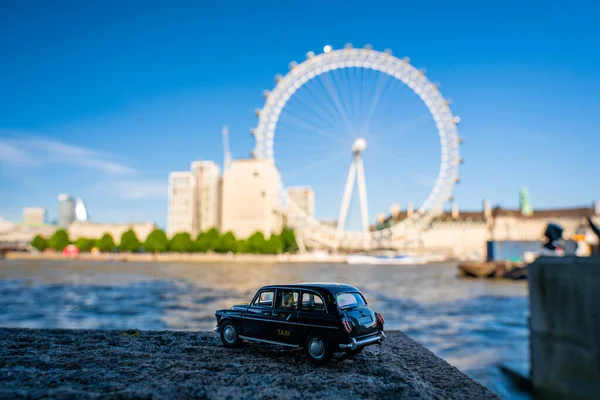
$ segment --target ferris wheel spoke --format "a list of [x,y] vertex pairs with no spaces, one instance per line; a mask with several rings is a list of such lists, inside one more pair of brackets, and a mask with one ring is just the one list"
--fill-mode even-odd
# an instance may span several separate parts
[[[285,133],[278,141],[274,148],[283,147],[289,149],[289,153],[294,155],[295,157],[304,159],[306,158],[313,159],[318,156],[322,155],[325,156],[344,149],[347,153],[346,146],[340,146],[329,141],[320,143],[315,147],[315,140],[306,140],[306,137]],[[330,145],[324,145],[326,144],[332,144]]]
[[371,69],[357,68],[359,76],[359,80],[358,80],[360,84],[359,93],[359,104],[360,116],[359,114],[360,121],[364,121],[364,98],[365,86],[364,82],[365,80],[365,76],[370,70]]
[[379,72],[376,74],[375,85],[375,89],[373,97],[366,117],[365,118],[365,123],[364,130],[367,131],[370,129],[370,123],[376,108],[382,96],[385,86],[384,82],[388,79],[387,78],[381,79],[381,76],[385,74]]
[[417,161],[415,158],[417,148],[404,149],[403,148],[401,152],[397,151],[393,151],[389,149],[385,144],[381,146],[376,146],[374,150],[382,153],[393,159],[403,162]]
[[[337,120],[335,113],[331,116],[318,99],[313,96],[314,100],[313,102],[303,100],[305,99],[298,93],[295,100],[304,107],[305,110],[309,112],[309,118],[316,117],[322,122],[328,125],[334,129],[338,128],[339,124],[336,124]],[[307,91],[312,95],[312,94],[307,87]]]
[[345,109],[342,105],[338,96],[337,95],[337,91],[334,87],[333,79],[327,74],[322,74],[317,76],[317,78],[324,88],[334,103],[348,130],[349,133],[350,129],[350,125],[347,114],[346,115]]
[[412,92],[404,83],[398,80],[394,79],[390,90],[385,91],[383,95],[381,100],[385,100],[389,98],[393,93],[399,92],[399,95],[392,101],[388,101],[389,106],[382,110],[383,115],[388,113],[395,114],[398,110],[403,109],[404,104],[407,100],[407,96],[411,94]]
[[[362,84],[360,78],[360,69],[352,67],[352,71],[353,79],[352,81],[355,83],[355,87],[352,93],[353,103],[354,109],[356,112],[355,116],[360,122],[362,119],[362,112],[360,104],[360,100],[362,93]],[[363,133],[361,130],[360,134],[362,137]]]
[[[345,87],[348,89],[348,93],[346,97],[348,98],[348,106],[351,119],[356,119],[357,115],[357,111],[355,107],[354,100],[355,95],[356,97],[356,90],[353,90],[353,83],[354,81],[352,77],[352,72],[353,68],[347,67],[349,68],[344,68],[344,74],[346,75],[346,79],[344,79],[345,83],[346,83]],[[354,132],[354,135],[360,135],[362,132]]]
[[335,81],[335,86],[337,89],[343,107],[347,116],[348,126],[348,133],[351,138],[356,138],[357,134],[356,129],[353,123],[353,118],[355,115],[352,110],[351,95],[351,89],[350,84],[348,79],[343,77],[347,74],[348,68],[341,68],[332,71],[332,77]]
[[411,131],[426,124],[430,120],[431,116],[426,114],[422,114],[410,121],[402,121],[394,126],[382,129],[378,131],[384,140],[389,140],[394,139]]
[[304,121],[299,117],[294,115],[288,111],[286,117],[288,119],[294,120],[295,124],[302,127],[304,127],[298,131],[305,132],[312,132],[317,134],[325,138],[342,143],[343,143],[342,139],[338,137],[332,133],[319,128],[309,123]]
[[329,153],[329,155],[316,161],[294,170],[289,173],[291,177],[306,173],[310,171],[315,169],[315,168],[323,166],[343,156],[347,156],[347,151],[345,150],[333,154]]
[[335,128],[339,128],[339,119],[340,115],[332,105],[330,101],[323,101],[315,94],[311,88],[311,86],[315,86],[314,81],[308,82],[305,86],[307,91],[311,97],[318,104],[314,107],[321,112],[327,114],[330,119],[330,124]]

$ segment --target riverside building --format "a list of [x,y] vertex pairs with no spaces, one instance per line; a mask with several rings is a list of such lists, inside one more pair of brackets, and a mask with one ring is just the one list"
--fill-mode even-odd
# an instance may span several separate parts
[[191,163],[191,172],[195,181],[193,221],[192,226],[192,233],[196,235],[201,232],[206,231],[210,229],[219,227],[220,177],[220,169],[213,161],[196,161]]
[[46,218],[46,210],[42,208],[32,207],[28,207],[23,209],[23,221],[24,225],[29,226],[41,226],[45,224]]
[[59,211],[58,226],[61,228],[66,228],[74,221],[75,217],[75,200],[70,195],[66,194],[61,194],[58,196],[59,206]]
[[213,161],[193,161],[189,171],[172,172],[169,176],[167,235],[171,236],[180,232],[187,232],[194,236],[203,231],[219,227],[220,179],[220,169]]
[[230,167],[223,173],[222,202],[222,232],[232,231],[239,238],[245,238],[260,230],[267,237],[274,233],[278,233],[282,227],[282,219],[280,207],[280,175],[274,164],[267,160],[251,159],[239,159],[233,161]]
[[194,194],[196,182],[191,171],[182,171],[180,172],[171,172],[169,176],[168,201],[167,235],[170,237],[179,232],[187,232],[193,235],[194,209]]

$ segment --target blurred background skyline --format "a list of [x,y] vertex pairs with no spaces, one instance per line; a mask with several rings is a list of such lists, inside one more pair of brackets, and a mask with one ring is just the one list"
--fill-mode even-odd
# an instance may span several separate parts
[[[588,205],[600,197],[593,160],[600,145],[599,80],[598,56],[593,49],[600,47],[600,29],[597,24],[598,6],[590,2],[571,2],[568,8],[546,3],[543,7],[510,1],[495,9],[474,2],[457,5],[440,2],[407,5],[390,2],[315,2],[291,3],[267,1],[259,3],[224,2],[212,3],[179,2],[174,6],[128,2],[61,2],[19,1],[0,4],[0,47],[3,51],[0,76],[0,213],[6,219],[19,220],[24,206],[42,207],[57,215],[57,195],[64,192],[85,198],[92,219],[111,222],[153,221],[165,226],[168,172],[188,169],[191,161],[202,158],[222,164],[221,126],[228,125],[233,158],[247,157],[255,142],[247,131],[256,126],[255,109],[263,106],[263,89],[273,89],[275,73],[286,74],[289,61],[302,61],[307,51],[321,52],[324,45],[340,48],[349,41],[359,48],[369,43],[379,50],[390,48],[398,57],[408,56],[415,67],[426,68],[429,79],[441,83],[441,93],[452,100],[452,111],[462,119],[458,134],[466,139],[461,151],[466,163],[459,169],[462,180],[453,193],[461,208],[480,210],[483,197],[506,207],[517,207],[519,187],[527,185],[535,208]],[[317,191],[316,206],[338,210],[341,195],[321,196]],[[371,162],[366,168],[373,173],[386,166]],[[369,186],[369,198],[377,197],[377,187]],[[350,159],[339,161],[345,171]]]

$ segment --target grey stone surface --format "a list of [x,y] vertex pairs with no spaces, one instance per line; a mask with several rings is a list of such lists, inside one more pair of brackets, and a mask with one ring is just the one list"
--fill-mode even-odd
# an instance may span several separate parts
[[532,382],[539,397],[547,398],[594,399],[600,398],[600,255],[588,258],[570,257],[541,257],[529,266],[531,354]]
[[61,398],[134,398],[278,399],[345,398],[491,399],[499,397],[400,332],[389,332],[389,339],[381,346],[371,346],[353,358],[337,356],[329,366],[315,367],[308,363],[299,349],[288,350],[273,346],[247,343],[240,349],[229,349],[222,346],[216,334],[209,332],[134,331],[48,330],[0,329],[0,398],[44,397]]

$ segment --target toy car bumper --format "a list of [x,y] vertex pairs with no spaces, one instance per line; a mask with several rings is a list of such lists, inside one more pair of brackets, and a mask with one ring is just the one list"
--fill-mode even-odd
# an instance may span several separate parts
[[218,333],[219,331],[219,326],[217,325],[214,329],[213,327],[213,331]]
[[384,341],[386,337],[385,333],[383,331],[371,336],[357,340],[355,338],[351,338],[351,342],[347,344],[340,344],[340,349],[345,350],[353,350],[370,345],[376,344],[380,344]]

